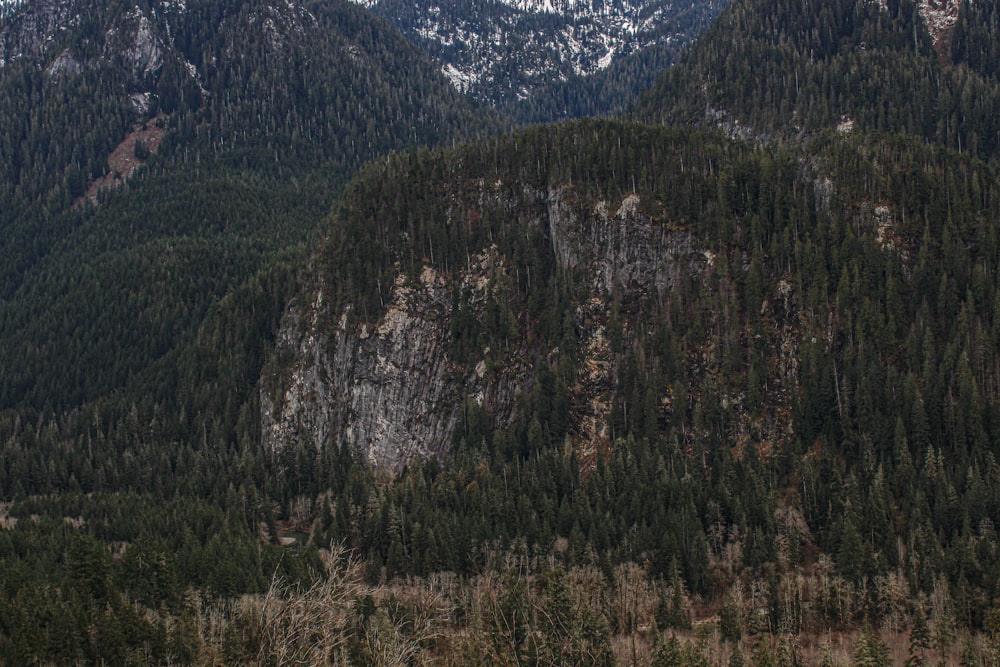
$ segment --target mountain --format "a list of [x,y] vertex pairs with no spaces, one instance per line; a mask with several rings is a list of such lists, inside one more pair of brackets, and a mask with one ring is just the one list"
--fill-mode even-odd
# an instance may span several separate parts
[[[260,453],[255,387],[287,301],[294,294],[320,221],[353,173],[366,161],[394,150],[468,137],[502,127],[497,115],[470,102],[403,37],[355,5],[342,2],[36,0],[0,9],[0,352],[0,613],[0,664],[190,663],[200,641],[178,582],[225,597],[266,590],[273,575],[301,581],[324,568],[314,547],[291,555],[278,542],[261,543],[255,525],[275,516],[267,496],[277,474]],[[40,502],[36,522],[6,503],[30,496]],[[107,544],[115,539],[131,545],[124,560],[112,560]],[[51,512],[77,515],[76,529],[49,518]],[[47,601],[31,608],[21,603],[28,598]]]
[[[636,108],[635,115],[658,126],[590,121],[538,128],[450,150],[415,153],[371,165],[351,184],[328,223],[329,236],[304,290],[284,316],[275,354],[261,376],[262,443],[294,478],[332,448],[356,466],[375,465],[377,500],[343,484],[319,535],[342,536],[387,578],[482,571],[492,559],[536,564],[537,578],[504,590],[548,590],[547,557],[584,579],[588,569],[639,562],[650,581],[681,582],[738,650],[742,633],[769,633],[777,643],[868,622],[920,624],[926,600],[947,598],[967,623],[969,655],[997,645],[977,634],[996,614],[996,533],[983,519],[997,509],[997,367],[997,173],[993,158],[991,7],[905,4],[735,2]],[[941,628],[958,616],[937,611]],[[578,602],[593,590],[581,583]]]
[[297,255],[345,181],[364,161],[393,150],[466,136],[500,125],[494,114],[474,108],[409,43],[361,9],[344,2],[269,3],[258,0],[124,3],[83,0],[45,0],[14,6],[0,23],[0,223],[4,261],[0,274],[0,329],[5,342],[1,354],[0,406],[65,409],[139,383],[142,373],[191,341],[207,313],[231,290],[291,253]]
[[995,55],[998,21],[996,3],[959,0],[914,3],[907,0],[888,2],[845,1],[816,3],[755,0],[732,4],[675,68],[669,69],[635,106],[634,118],[657,122],[725,126],[729,132],[767,137],[795,135],[831,128],[901,132],[984,157],[995,155],[1000,137],[1000,76]]
[[[993,612],[1000,565],[991,517],[999,511],[997,373],[998,173],[983,161],[909,137],[821,133],[800,144],[758,145],[704,131],[582,120],[453,147],[400,154],[368,164],[334,208],[312,263],[288,289],[290,308],[247,289],[231,296],[234,321],[199,333],[202,353],[242,354],[229,336],[250,322],[282,320],[255,389],[236,410],[212,402],[220,387],[199,364],[178,364],[187,415],[171,413],[172,404],[99,404],[59,418],[4,415],[3,490],[14,500],[0,537],[0,595],[0,636],[14,665],[38,655],[52,660],[142,649],[147,636],[168,638],[145,649],[165,659],[181,640],[240,665],[259,654],[314,647],[298,638],[306,629],[364,657],[371,635],[388,624],[404,637],[420,631],[406,618],[388,616],[402,595],[425,596],[446,609],[466,598],[477,615],[427,621],[463,649],[414,643],[415,656],[491,645],[493,596],[579,614],[592,630],[568,635],[526,614],[525,637],[503,643],[503,655],[523,656],[568,645],[613,652],[612,636],[652,651],[666,630],[637,632],[615,608],[616,580],[632,581],[642,602],[636,622],[683,631],[696,613],[729,619],[699,652],[736,650],[744,633],[760,633],[756,612],[767,589],[743,599],[747,585],[770,581],[776,642],[863,626],[876,608],[917,619],[921,600],[938,599],[933,622],[977,630]],[[221,629],[210,634],[191,629],[188,585],[203,592]],[[248,624],[309,605],[308,615],[289,618],[285,639]],[[361,585],[376,587],[380,597],[350,603],[355,615],[325,607]],[[62,643],[26,629],[71,627],[81,641]],[[342,543],[360,559],[322,560],[317,548]],[[521,559],[524,581],[503,579],[511,559]],[[115,560],[104,543],[125,544]]]
[[[485,2],[460,2],[415,3],[396,0],[357,0],[361,5],[393,24],[434,60],[456,88],[519,118],[534,121],[563,117],[604,114],[624,108],[641,87],[645,87],[718,12],[725,3],[712,0],[617,0],[607,1],[492,0]],[[615,76],[601,75],[613,66]],[[626,59],[631,64],[614,67]]]
[[[341,535],[389,576],[477,570],[477,544],[544,554],[560,540],[569,540],[559,559],[585,567],[605,549],[609,559],[642,562],[655,577],[681,576],[689,592],[717,609],[747,581],[771,572],[780,596],[829,595],[832,575],[858,604],[776,609],[774,620],[824,632],[830,623],[859,624],[870,606],[892,605],[887,583],[901,571],[919,596],[950,582],[954,603],[979,619],[991,603],[978,596],[1000,576],[996,560],[954,561],[973,539],[996,546],[994,533],[970,528],[1000,508],[995,463],[1000,424],[997,365],[998,173],[977,158],[899,136],[823,133],[801,144],[759,146],[699,131],[590,121],[540,128],[451,150],[407,154],[372,165],[350,186],[327,224],[329,236],[308,286],[287,314],[261,385],[263,443],[293,476],[312,477],[310,461],[347,454],[398,474],[372,497],[344,489],[323,536]],[[393,515],[399,529],[378,528]]]
[[[344,3],[79,4],[67,1],[15,6],[0,23],[4,253],[15,261],[0,291],[0,664],[563,664],[924,664],[993,664],[1000,653],[1000,464],[1000,177],[991,140],[995,4],[736,1],[633,111],[650,122],[585,120],[458,140],[503,124],[464,96],[385,22]],[[392,146],[440,144],[397,153]]]

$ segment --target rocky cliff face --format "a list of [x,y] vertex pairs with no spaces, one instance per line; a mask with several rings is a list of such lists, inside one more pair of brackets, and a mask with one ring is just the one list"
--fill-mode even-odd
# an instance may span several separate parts
[[[362,452],[376,466],[397,469],[415,457],[442,456],[448,452],[465,407],[471,401],[486,409],[498,427],[511,419],[518,397],[536,381],[530,354],[537,352],[526,336],[503,352],[485,348],[477,361],[460,363],[455,359],[451,329],[456,291],[468,296],[477,317],[483,318],[482,304],[509,267],[503,254],[494,245],[473,256],[466,269],[453,276],[440,275],[427,265],[416,281],[401,273],[387,293],[385,314],[375,323],[351,323],[351,308],[331,313],[322,288],[314,288],[310,300],[287,311],[274,360],[261,382],[262,441],[272,451],[303,445],[318,448],[343,442]],[[610,443],[607,423],[616,370],[607,335],[612,301],[670,289],[678,274],[703,271],[711,258],[698,250],[691,235],[642,213],[640,199],[632,194],[620,202],[597,201],[582,207],[571,187],[559,186],[540,192],[525,190],[523,207],[513,209],[524,225],[543,226],[559,267],[588,281],[572,318],[581,335],[577,385],[572,388],[572,438],[584,458]],[[542,203],[543,219],[516,211],[538,210]]]
[[322,290],[318,290],[312,303],[304,311],[290,313],[279,344],[279,353],[290,353],[294,359],[285,387],[276,397],[263,396],[264,443],[277,450],[295,441],[309,443],[317,448],[346,441],[366,453],[370,460],[393,468],[417,455],[427,457],[445,452],[462,407],[454,402],[460,391],[461,378],[447,358],[446,348],[448,328],[444,316],[447,289],[437,284],[429,269],[420,284],[410,286],[402,275],[390,291],[390,306],[377,326],[349,326],[347,311],[334,323],[324,303]]
[[140,86],[158,73],[163,66],[164,54],[167,47],[154,22],[155,17],[151,17],[137,7],[126,14],[120,25],[110,29],[108,33],[108,46],[106,50],[108,56],[120,58],[132,81]]
[[76,0],[41,0],[37,2],[12,4],[0,29],[0,66],[26,60],[44,67],[50,75],[76,75],[86,68],[110,62],[126,71],[134,86],[146,83],[162,68],[166,53],[170,48],[170,22],[186,10],[183,4],[164,0],[144,9],[137,6],[120,13],[101,16],[88,15],[88,8]]
[[618,205],[602,200],[598,201],[589,215],[578,215],[567,205],[563,190],[556,190],[549,193],[549,233],[555,254],[561,266],[570,269],[584,266],[590,279],[590,290],[595,295],[609,295],[615,292],[625,295],[668,290],[672,285],[678,272],[694,268],[687,263],[677,262],[680,257],[698,257],[689,234],[672,229],[666,221],[655,221],[640,211],[641,200],[637,195],[627,195]]
[[276,384],[262,383],[262,441],[272,452],[303,443],[316,448],[345,443],[364,453],[373,464],[394,469],[415,458],[445,455],[467,400],[472,400],[491,411],[499,421],[509,417],[514,397],[530,378],[513,354],[501,370],[487,374],[489,349],[471,370],[453,361],[449,353],[452,297],[455,289],[470,290],[473,301],[480,300],[490,287],[489,274],[499,268],[500,259],[494,247],[477,256],[474,263],[458,280],[447,280],[427,266],[415,283],[401,273],[388,291],[386,312],[377,323],[350,324],[351,307],[336,315],[326,305],[322,288],[317,288],[309,305],[289,309],[277,345],[278,366],[268,370]]
[[76,11],[71,0],[52,0],[45,2],[13,4],[2,7],[8,17],[5,23],[0,29],[0,67],[20,58],[41,56],[50,44],[82,21],[82,16]]
[[919,11],[925,22],[937,50],[941,50],[944,42],[950,41],[951,35],[958,18],[961,2],[960,0],[919,0]]

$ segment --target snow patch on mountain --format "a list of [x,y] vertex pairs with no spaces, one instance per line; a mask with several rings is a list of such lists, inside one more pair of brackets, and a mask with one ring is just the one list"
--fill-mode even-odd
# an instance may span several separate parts
[[478,74],[473,71],[464,71],[460,70],[453,64],[449,63],[442,67],[442,72],[452,85],[461,92],[467,92],[472,86],[478,82]]
[[444,1],[412,4],[401,0],[351,0],[394,24],[440,64],[441,70],[456,88],[486,102],[494,103],[513,97],[524,99],[539,87],[576,76],[587,76],[608,68],[617,60],[658,44],[669,43],[691,25],[691,19],[678,21],[677,17],[711,13],[725,4],[725,0],[473,0],[464,3]]
[[540,13],[556,13],[557,11],[554,4],[549,0],[500,0],[505,4],[521,11]]
[[598,61],[598,69],[601,70],[606,69],[611,63],[616,53],[616,48],[609,48],[606,52]]

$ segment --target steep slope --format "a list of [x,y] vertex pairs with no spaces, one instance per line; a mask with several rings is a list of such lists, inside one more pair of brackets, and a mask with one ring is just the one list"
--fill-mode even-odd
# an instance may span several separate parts
[[[590,143],[571,168],[560,141],[591,140],[583,127],[542,131],[505,140],[485,155],[478,146],[446,156],[419,155],[387,168],[375,168],[354,185],[332,225],[323,275],[311,295],[287,316],[275,357],[294,362],[265,381],[262,394],[263,442],[271,452],[303,446],[311,450],[346,443],[377,466],[398,468],[418,457],[443,457],[451,451],[456,431],[470,407],[490,413],[498,427],[507,427],[516,416],[516,404],[541,385],[556,393],[545,397],[559,414],[549,436],[556,442],[574,432],[587,459],[608,447],[615,432],[610,419],[615,369],[606,333],[613,302],[629,303],[629,309],[672,288],[677,280],[700,275],[708,260],[683,225],[665,224],[666,211],[644,214],[640,197],[595,177],[576,186],[561,181],[578,166],[585,173],[626,173],[627,148],[605,155],[602,143]],[[644,132],[638,128],[594,125],[593,134],[607,141],[619,132],[636,143]],[[564,378],[551,372],[562,360],[566,365]],[[424,187],[437,194],[421,205]],[[513,146],[532,144],[522,157]],[[694,138],[679,140],[685,149]],[[539,171],[525,179],[533,164]]]
[[[923,331],[931,322],[960,311],[972,283],[963,270],[996,251],[991,228],[995,175],[979,163],[917,147],[904,140],[818,139],[799,151],[758,150],[689,132],[671,133],[627,125],[586,123],[552,128],[440,155],[411,155],[370,168],[350,189],[333,222],[322,277],[288,316],[276,359],[293,362],[265,382],[265,438],[275,450],[303,442],[313,449],[346,440],[380,465],[397,466],[415,456],[446,453],[467,400],[494,414],[496,428],[508,427],[518,394],[532,394],[542,368],[560,376],[565,407],[553,441],[575,432],[583,449],[604,448],[616,437],[716,439],[740,446],[801,446],[821,436],[838,440],[853,428],[891,438],[880,421],[855,424],[856,416],[826,414],[825,383],[833,366],[856,369],[855,326],[876,327],[863,333],[900,377],[924,371],[891,358],[911,343],[908,335],[933,336],[936,356],[951,333]],[[941,283],[959,299],[920,315],[920,301],[904,295],[935,292]],[[959,243],[976,249],[953,257],[954,268],[927,266],[935,250]],[[855,291],[885,316],[874,323],[844,310]],[[731,417],[717,423],[701,412],[721,410],[702,401],[722,401]],[[855,284],[858,270],[880,272],[876,283]],[[951,196],[959,198],[946,217],[937,214]],[[988,309],[989,293],[968,301]],[[993,282],[985,275],[978,291]]]
[[0,406],[69,407],[113,391],[154,387],[158,383],[139,377],[169,353],[190,343],[205,314],[229,291],[291,251],[297,253],[349,174],[366,160],[390,150],[464,136],[498,124],[492,114],[480,114],[403,38],[348,2],[267,3],[261,0],[124,3],[49,0],[24,4],[7,13],[0,27],[0,237],[4,262],[0,274],[0,331],[2,336]]
[[[902,625],[930,609],[942,627],[980,629],[996,608],[1000,545],[992,520],[1000,511],[999,237],[1000,183],[996,169],[978,159],[908,138],[821,132],[802,145],[760,146],[698,131],[592,121],[540,128],[459,148],[396,155],[368,165],[337,205],[303,289],[283,316],[276,349],[259,377],[258,395],[215,394],[234,378],[211,374],[219,355],[243,355],[241,331],[281,317],[281,289],[241,288],[199,332],[198,357],[172,365],[189,397],[185,415],[146,401],[92,404],[61,418],[26,413],[0,415],[4,432],[0,489],[16,502],[1,534],[0,636],[14,664],[84,659],[76,643],[48,640],[69,627],[94,656],[122,644],[140,652],[156,628],[172,641],[185,626],[198,638],[188,586],[214,597],[265,591],[272,572],[302,578],[319,560],[309,546],[279,551],[290,525],[309,545],[345,544],[364,560],[370,580],[384,582],[441,572],[456,573],[423,580],[437,595],[472,596],[464,577],[491,576],[490,601],[516,599],[526,584],[503,579],[514,562],[550,573],[540,582],[566,607],[558,572],[567,566],[588,585],[630,572],[630,585],[652,591],[643,619],[685,628],[692,609],[726,618],[725,641],[761,631],[761,623],[817,636],[881,619]],[[220,603],[216,618],[233,630],[204,637],[207,649],[243,665],[261,656],[260,633],[242,630],[244,601]],[[632,632],[611,599],[598,599],[599,619],[625,638]],[[448,612],[434,626],[465,634],[478,626]],[[368,620],[345,626],[340,613],[328,620],[363,644]],[[538,643],[514,638],[511,651],[527,657]],[[368,617],[397,610],[389,594]],[[296,283],[277,274],[267,278],[292,293]]]
[[885,3],[854,0],[821,3],[751,0],[732,4],[678,66],[665,73],[655,87],[636,104],[635,117],[654,122],[722,125],[732,132],[788,135],[836,127],[909,133],[958,150],[986,157],[994,155],[1000,141],[1000,73],[992,56],[998,27],[995,3],[954,0],[945,3],[898,1]]
[[588,74],[571,76],[539,86],[529,97],[507,107],[509,113],[524,124],[547,122],[585,117],[622,117],[642,92],[650,88],[664,71],[672,66],[692,41],[705,30],[724,5],[719,3],[693,6],[674,15],[665,29],[671,32],[666,38],[629,54],[616,57],[604,68]]
[[372,495],[342,490],[320,536],[345,539],[390,575],[482,568],[481,545],[546,554],[578,564],[604,557],[644,562],[655,576],[682,576],[687,589],[719,605],[738,603],[739,590],[771,572],[781,600],[844,598],[841,604],[775,608],[774,619],[823,632],[831,624],[858,625],[871,609],[895,605],[896,584],[925,597],[947,585],[974,620],[988,609],[999,571],[993,559],[961,559],[966,548],[996,549],[991,526],[973,528],[1000,507],[1000,497],[984,480],[997,480],[996,443],[1000,441],[997,280],[1000,178],[980,160],[907,138],[821,132],[801,146],[762,147],[700,132],[614,123],[582,122],[544,128],[453,150],[404,155],[371,166],[352,184],[328,225],[329,236],[310,287],[286,314],[275,356],[261,380],[263,440],[291,477],[335,456],[404,472]]
[[958,2],[958,12],[954,23],[949,26],[949,32],[945,34],[950,38],[950,60],[957,65],[963,65],[985,77],[996,79],[1000,74],[1000,46],[996,37],[1000,26],[1000,9],[995,2]]
[[[456,88],[524,120],[533,121],[607,113],[623,108],[639,89],[645,87],[720,10],[725,3],[712,0],[616,0],[612,2],[537,2],[533,1],[467,2],[452,0],[433,3],[415,3],[398,0],[356,0],[394,25],[437,62]],[[632,64],[615,68],[616,77],[602,76],[602,72],[626,59]]]
[[[766,652],[772,633],[791,656],[799,639],[872,624],[901,629],[930,613],[942,634],[990,628],[998,607],[1000,387],[1000,175],[989,161],[912,136],[869,133],[859,98],[854,132],[789,126],[770,116],[765,98],[742,121],[758,141],[741,143],[714,131],[590,121],[534,129],[463,146],[393,155],[368,164],[335,207],[302,282],[274,255],[309,217],[322,176],[284,166],[282,141],[308,166],[314,147],[293,142],[315,128],[281,102],[296,89],[294,72],[254,89],[254,114],[211,112],[257,76],[238,69],[190,99],[183,88],[157,157],[119,192],[80,212],[71,240],[87,250],[128,245],[135,285],[152,278],[188,291],[169,302],[147,285],[126,303],[102,263],[34,285],[42,301],[72,291],[79,275],[113,295],[96,321],[68,296],[58,302],[82,313],[69,330],[43,321],[4,363],[56,359],[66,340],[127,348],[138,324],[182,323],[148,336],[159,362],[120,369],[127,389],[69,412],[20,410],[1,413],[0,490],[16,500],[0,536],[0,642],[12,663],[98,661],[110,647],[170,662],[179,646],[186,656],[242,664],[272,657],[266,612],[313,599],[309,586],[213,607],[213,636],[198,637],[198,596],[264,592],[274,571],[308,583],[317,545],[344,544],[363,558],[371,581],[406,581],[298,627],[307,638],[335,630],[361,663],[376,640],[429,615],[456,636],[484,638],[455,661],[536,662],[617,639],[669,641],[657,627],[689,628],[693,609],[712,620],[730,652],[748,635]],[[913,45],[914,6],[891,3],[870,15],[894,41],[873,58],[940,68],[930,35]],[[817,49],[811,77],[866,60],[822,30],[788,43],[789,63],[808,63],[806,45],[832,39],[828,57]],[[971,48],[956,21],[951,72],[985,82],[992,50]],[[217,300],[212,292],[230,267],[264,268]],[[83,396],[103,378],[38,373],[59,391],[74,381]],[[568,593],[571,578],[601,612],[584,616]],[[506,617],[474,617],[461,600],[477,599]],[[411,654],[460,650],[415,638]],[[637,617],[620,597],[641,589],[646,602]],[[808,22],[804,14],[761,14],[761,20]],[[227,60],[185,52],[196,69]],[[676,103],[704,122],[703,99]],[[522,602],[537,587],[548,595],[544,608]],[[418,576],[446,573],[424,581],[432,593],[418,601]],[[275,19],[255,35],[271,49]],[[798,140],[760,143],[764,131]],[[269,100],[294,120],[267,116]],[[281,552],[282,538],[309,542]],[[109,238],[84,235],[98,223]],[[897,122],[910,111],[885,107]],[[751,34],[785,31],[748,25]],[[502,660],[481,649],[502,645]],[[957,136],[972,136],[958,117]],[[99,256],[119,267],[119,253]]]

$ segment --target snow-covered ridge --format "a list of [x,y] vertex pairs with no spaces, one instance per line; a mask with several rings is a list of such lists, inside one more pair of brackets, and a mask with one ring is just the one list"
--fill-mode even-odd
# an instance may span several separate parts
[[[552,14],[568,17],[578,18],[606,16],[637,15],[647,9],[650,5],[659,4],[650,0],[626,0],[622,2],[604,2],[592,0],[500,0],[498,3],[527,14]],[[355,4],[371,9],[385,3],[380,0],[350,0]],[[436,13],[441,9],[437,7],[428,7],[425,12]],[[475,6],[477,2],[470,2],[470,6]]]
[[610,67],[615,61],[652,46],[684,38],[694,21],[677,17],[714,14],[725,4],[725,0],[468,0],[458,3],[431,0],[416,3],[416,8],[402,0],[350,0],[394,24],[438,61],[441,71],[456,88],[488,103],[495,103],[503,99],[524,99],[544,85],[578,76],[588,76]]
[[533,13],[575,14],[581,11],[594,12],[593,1],[577,0],[499,0],[504,4],[521,11]]
[[[545,13],[577,18],[582,17],[614,16],[627,15],[638,15],[653,5],[662,4],[643,0],[625,0],[621,2],[606,2],[599,0],[499,0],[499,2],[509,7],[525,13]],[[372,0],[359,0],[363,2],[372,2]]]

